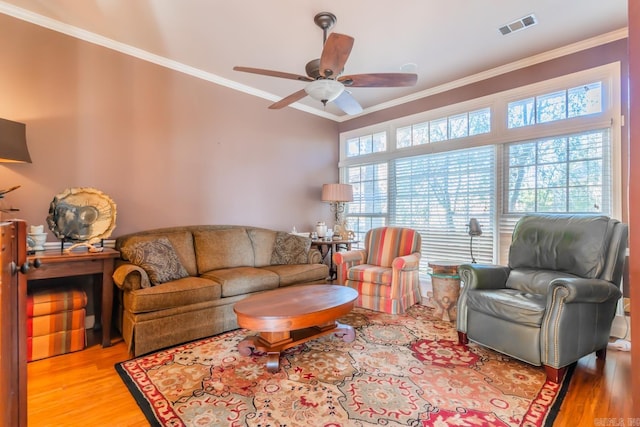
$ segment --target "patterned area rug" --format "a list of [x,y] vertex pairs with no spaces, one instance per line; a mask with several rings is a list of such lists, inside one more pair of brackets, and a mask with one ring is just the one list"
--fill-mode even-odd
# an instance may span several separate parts
[[473,344],[466,348],[457,344],[456,324],[432,318],[433,309],[417,305],[400,317],[357,308],[339,320],[356,328],[356,340],[348,344],[331,334],[291,348],[281,354],[281,370],[273,375],[266,370],[266,355],[258,353],[245,357],[238,354],[237,345],[250,332],[242,329],[116,364],[116,368],[152,425],[171,426],[332,426],[536,426],[551,425],[569,381],[572,369],[560,385],[546,381],[544,370],[520,362]]

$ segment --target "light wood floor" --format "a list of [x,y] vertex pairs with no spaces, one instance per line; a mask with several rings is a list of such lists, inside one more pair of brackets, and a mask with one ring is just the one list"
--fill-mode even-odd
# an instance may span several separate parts
[[[129,358],[124,343],[119,338],[113,340],[114,346],[104,349],[97,343],[82,351],[28,363],[28,427],[59,426],[144,426],[149,424],[114,369],[114,365]],[[622,418],[625,425],[640,425],[640,419],[634,419],[637,424],[631,424],[628,418],[632,417],[630,353],[609,350],[604,363],[590,354],[579,361],[570,384],[569,390],[556,421],[555,426],[624,425],[603,423]],[[609,421],[598,421],[607,418]]]

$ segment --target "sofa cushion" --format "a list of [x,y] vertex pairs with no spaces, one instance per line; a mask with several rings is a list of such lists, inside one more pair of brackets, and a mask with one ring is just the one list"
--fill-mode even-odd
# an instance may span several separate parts
[[132,313],[142,313],[155,311],[178,307],[186,306],[220,298],[221,294],[221,285],[211,280],[203,278],[191,276],[148,288],[123,293],[123,304],[125,309]]
[[254,267],[253,247],[245,228],[231,228],[228,229],[194,231],[194,244],[199,275],[212,270],[235,267],[247,266]]
[[153,240],[139,241],[121,248],[121,255],[132,263],[142,267],[147,273],[152,285],[156,285],[188,276],[188,273],[182,264],[169,239],[164,237]]
[[133,235],[123,239],[119,248],[120,252],[129,245],[144,241],[153,241],[162,238],[168,238],[179,258],[181,263],[192,277],[198,275],[195,254],[193,244],[193,238],[192,233],[186,230],[151,233],[146,233],[138,235]]
[[393,273],[392,268],[381,267],[376,265],[360,264],[361,265],[356,265],[350,268],[347,273],[347,280],[371,283],[378,285],[383,285],[390,286]]
[[480,312],[496,318],[519,324],[535,327],[540,327],[545,312],[546,302],[546,296],[528,293],[513,289],[485,290],[476,290],[472,289],[467,292],[467,309]]
[[271,271],[279,275],[279,287],[295,284],[325,280],[329,274],[329,268],[324,264],[293,264],[291,265],[275,265],[262,267],[263,269]]
[[274,248],[277,232],[272,230],[262,229],[247,229],[247,232],[252,243],[254,254],[254,267],[263,267],[271,264],[272,253]]
[[271,258],[271,265],[294,264],[303,264],[308,263],[308,255],[311,244],[311,239],[284,232],[277,232],[276,237],[275,244]]
[[277,288],[279,283],[279,276],[273,272],[267,270],[251,267],[235,267],[237,268],[220,269],[211,271],[204,273],[201,277],[216,281],[221,284],[221,293],[222,297],[229,297]]

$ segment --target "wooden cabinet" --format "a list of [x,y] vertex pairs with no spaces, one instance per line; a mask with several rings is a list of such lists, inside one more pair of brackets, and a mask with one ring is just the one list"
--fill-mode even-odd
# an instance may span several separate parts
[[0,401],[0,426],[27,426],[26,359],[26,309],[26,275],[19,273],[20,267],[24,266],[27,259],[26,252],[26,223],[22,221],[0,223],[1,244],[0,249]]

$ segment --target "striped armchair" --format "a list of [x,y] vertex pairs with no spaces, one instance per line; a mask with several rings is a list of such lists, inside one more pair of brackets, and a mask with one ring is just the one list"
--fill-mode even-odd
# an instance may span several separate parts
[[337,269],[337,277],[338,283],[355,289],[360,293],[355,306],[393,314],[402,314],[409,307],[420,301],[419,280],[419,265],[421,245],[421,235],[413,229],[394,227],[382,227],[369,230],[365,236],[364,249],[333,253],[333,259]]

